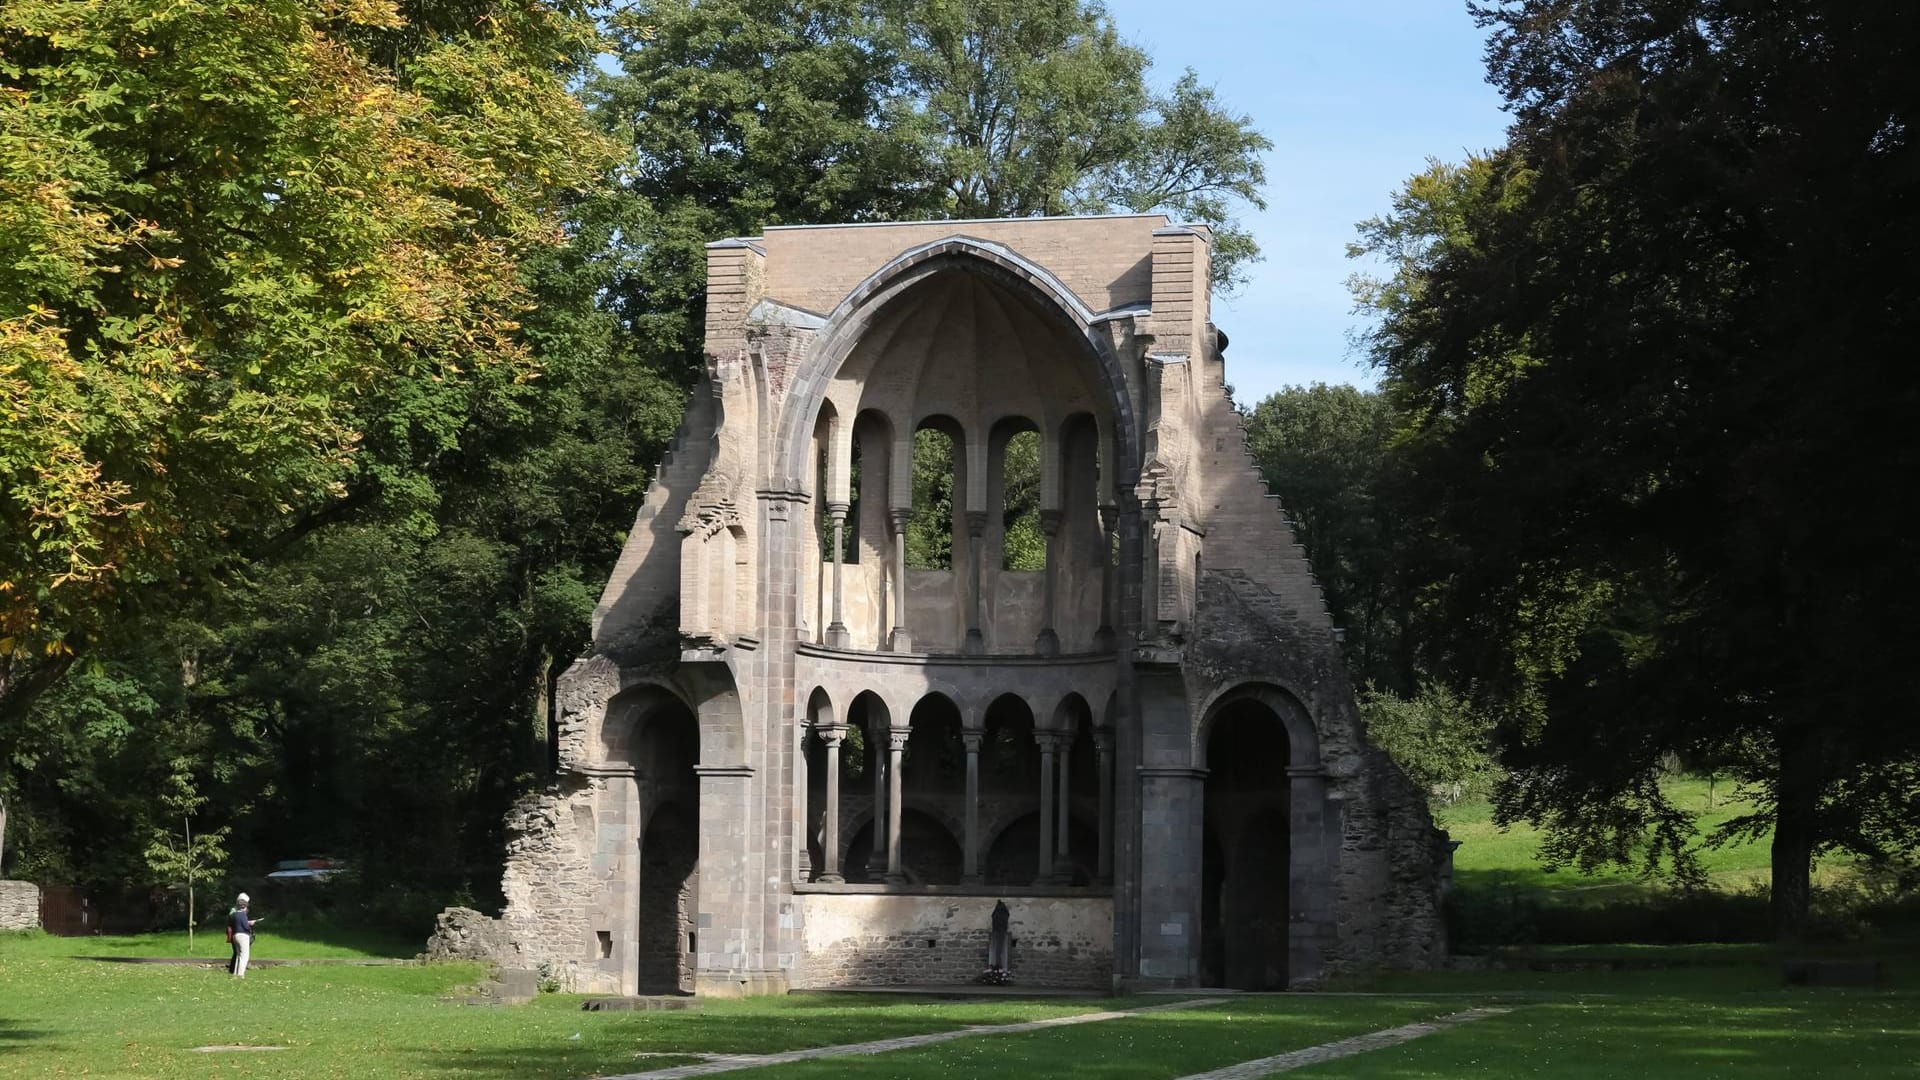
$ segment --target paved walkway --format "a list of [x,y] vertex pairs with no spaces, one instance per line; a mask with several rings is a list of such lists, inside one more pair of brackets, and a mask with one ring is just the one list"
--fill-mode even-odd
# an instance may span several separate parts
[[603,1080],[671,1080],[839,1056],[876,1054],[930,1045],[975,1036],[1010,1034],[1117,1019],[1125,1017],[1226,1003],[1222,998],[1202,998],[1118,1011],[1100,1011],[1012,1024],[974,1026],[962,1029],[853,1044],[846,1044],[761,1055],[737,1055],[715,1056],[702,1063],[608,1077]]
[[1462,1011],[1428,1021],[1410,1024],[1242,1063],[1184,1077],[1179,1080],[1250,1080],[1396,1045],[1455,1026],[1511,1012],[1507,1007],[1484,1007]]

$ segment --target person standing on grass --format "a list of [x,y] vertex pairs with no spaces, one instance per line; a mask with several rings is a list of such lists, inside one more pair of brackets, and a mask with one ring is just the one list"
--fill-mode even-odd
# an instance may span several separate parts
[[245,892],[238,894],[236,907],[229,917],[229,929],[233,941],[234,953],[232,968],[234,977],[244,979],[249,960],[255,920],[251,918],[249,912],[250,898]]

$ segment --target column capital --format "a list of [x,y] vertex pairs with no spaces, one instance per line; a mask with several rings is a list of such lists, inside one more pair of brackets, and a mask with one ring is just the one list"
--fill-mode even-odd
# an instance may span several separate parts
[[910,735],[910,728],[888,727],[888,745],[890,751],[902,751],[906,748]]
[[1034,732],[1035,739],[1043,752],[1053,752],[1058,750],[1065,740],[1065,733],[1056,730],[1036,728]]
[[911,508],[889,508],[887,515],[891,532],[897,535],[902,534],[906,531],[907,525],[912,513]]
[[836,522],[844,522],[850,511],[850,503],[845,501],[828,501],[824,504],[831,518]]
[[1064,519],[1064,511],[1059,509],[1043,509],[1038,512],[1043,533],[1050,537],[1057,533]]
[[847,725],[839,723],[814,725],[814,729],[825,745],[829,747],[835,747],[841,745],[847,735]]
[[963,747],[968,753],[978,753],[983,746],[985,734],[984,730],[963,728],[961,732]]
[[1092,733],[1092,741],[1097,752],[1108,753],[1114,748],[1114,737],[1110,728],[1095,728]]
[[964,515],[968,534],[974,538],[981,538],[990,519],[990,512],[982,510],[967,510]]

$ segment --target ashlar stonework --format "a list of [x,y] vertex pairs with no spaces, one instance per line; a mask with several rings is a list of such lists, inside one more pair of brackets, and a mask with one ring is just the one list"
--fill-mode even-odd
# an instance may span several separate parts
[[[1338,971],[1432,966],[1444,956],[1438,905],[1444,845],[1415,789],[1364,736],[1323,597],[1279,504],[1256,474],[1225,385],[1226,338],[1210,321],[1208,229],[1142,216],[778,228],[709,245],[705,372],[596,612],[592,649],[565,673],[558,694],[555,784],[515,812],[497,939],[461,916],[460,938],[586,992],[761,993],[807,986],[957,982],[984,970],[993,901],[1010,905],[1013,978],[1029,985],[1307,987]],[[951,515],[914,505],[916,459],[938,444],[950,455]],[[907,532],[933,524],[938,560],[908,566]],[[1036,480],[1031,517],[1009,518],[1009,489]],[[1038,567],[1009,552],[1010,529],[1045,550]]]

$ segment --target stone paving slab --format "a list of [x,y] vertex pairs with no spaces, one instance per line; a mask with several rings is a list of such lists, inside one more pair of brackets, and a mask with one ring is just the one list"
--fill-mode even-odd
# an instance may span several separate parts
[[1511,1012],[1507,1007],[1483,1007],[1466,1010],[1431,1020],[1383,1030],[1183,1077],[1179,1080],[1250,1080],[1396,1045],[1456,1026]]
[[607,1077],[601,1080],[678,1080],[744,1069],[786,1064],[829,1057],[876,1054],[925,1046],[973,1036],[1011,1034],[1117,1019],[1132,1016],[1221,1004],[1226,1002],[1221,998],[1204,998],[1116,1011],[1102,1011],[1010,1024],[973,1026],[956,1030],[760,1055],[732,1055],[714,1058],[703,1063]]

